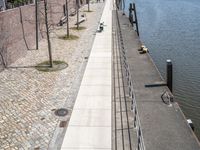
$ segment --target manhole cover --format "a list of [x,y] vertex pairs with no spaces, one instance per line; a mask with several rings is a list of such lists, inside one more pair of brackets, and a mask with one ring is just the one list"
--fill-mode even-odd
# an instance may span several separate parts
[[55,115],[60,116],[66,116],[68,114],[68,110],[64,108],[60,108],[62,109],[58,109],[55,111]]

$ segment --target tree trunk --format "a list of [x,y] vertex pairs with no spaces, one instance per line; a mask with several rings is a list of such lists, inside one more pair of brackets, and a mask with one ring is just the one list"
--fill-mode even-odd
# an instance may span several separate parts
[[38,41],[39,43],[38,38],[38,0],[35,0],[35,21],[36,25],[35,23],[36,29],[36,50],[38,50]]
[[53,67],[52,53],[51,48],[51,43],[49,33],[50,35],[49,30],[48,18],[47,5],[47,0],[44,0],[44,9],[45,13],[44,11],[45,15],[45,20],[46,32],[48,45],[49,59],[50,68],[51,67]]
[[67,38],[69,38],[69,17],[68,4],[68,0],[66,0],[66,15],[67,19],[66,17],[67,21]]
[[88,13],[90,10],[90,0],[87,0],[88,6]]
[[76,0],[76,5],[77,17],[77,31],[79,28],[79,0]]

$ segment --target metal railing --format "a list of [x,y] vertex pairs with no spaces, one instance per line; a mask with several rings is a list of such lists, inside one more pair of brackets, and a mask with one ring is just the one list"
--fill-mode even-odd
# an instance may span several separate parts
[[119,47],[121,55],[122,61],[125,71],[125,73],[127,81],[129,97],[131,98],[131,108],[134,114],[134,120],[133,125],[134,123],[134,128],[136,129],[137,137],[137,150],[145,150],[144,140],[142,130],[140,121],[139,117],[138,110],[136,102],[134,89],[133,86],[133,79],[132,79],[130,70],[126,55],[126,53],[124,45],[123,38],[120,26],[118,15],[117,11],[116,13],[117,19],[117,30],[119,33],[119,42],[120,47]]

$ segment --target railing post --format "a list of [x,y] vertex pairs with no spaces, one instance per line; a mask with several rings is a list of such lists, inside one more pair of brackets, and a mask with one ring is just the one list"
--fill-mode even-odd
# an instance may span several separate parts
[[136,114],[134,117],[134,128],[136,128]]
[[167,85],[171,92],[173,92],[173,67],[172,63],[170,59],[169,59],[165,62],[167,62]]
[[140,144],[141,140],[140,142],[140,137],[138,137],[138,150],[140,150]]
[[129,97],[131,97],[131,88],[132,84],[131,86],[131,81],[129,81]]

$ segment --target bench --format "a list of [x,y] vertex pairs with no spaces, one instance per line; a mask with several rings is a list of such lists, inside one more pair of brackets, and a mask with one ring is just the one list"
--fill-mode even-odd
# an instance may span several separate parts
[[80,22],[76,22],[75,25],[81,24],[82,22],[86,21],[86,17],[82,17],[79,21]]
[[61,26],[65,23],[67,22],[67,17],[65,16],[61,18],[58,24],[60,26]]

